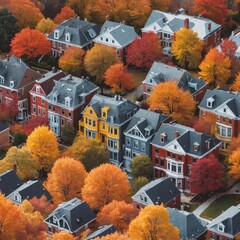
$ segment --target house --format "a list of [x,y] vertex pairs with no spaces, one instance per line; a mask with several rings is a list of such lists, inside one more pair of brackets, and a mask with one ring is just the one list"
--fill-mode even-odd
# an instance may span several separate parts
[[71,75],[62,78],[58,81],[53,80],[55,85],[46,98],[46,100],[48,103],[48,112],[49,124],[52,130],[56,136],[60,136],[62,129],[68,124],[72,124],[76,129],[78,126],[78,122],[81,117],[81,113],[85,107],[90,101],[93,96],[97,93],[98,87],[94,83],[90,82],[88,78],[78,78]]
[[181,196],[181,194],[179,190],[172,181],[171,178],[165,177],[157,179],[156,179],[152,181],[144,186],[133,196],[132,195],[133,205],[138,208],[143,208],[151,204],[157,205],[161,205],[162,204],[166,207],[176,208],[180,208]]
[[122,146],[124,143],[124,131],[127,127],[132,117],[137,111],[139,108],[139,106],[134,104],[127,100],[117,95],[113,98],[108,97],[100,95],[95,95],[92,99],[88,106],[84,110],[82,119],[79,123],[79,127],[80,131],[87,137],[93,138],[107,144],[109,152],[109,157],[112,163],[117,165],[121,163],[123,158],[123,151]]
[[9,143],[10,139],[10,135],[9,133],[10,129],[8,124],[6,122],[0,121],[0,152],[5,150],[7,150]]
[[47,224],[48,228],[48,235],[50,236],[57,232],[64,231],[68,232],[73,235],[73,236],[78,237],[80,233],[88,229],[88,227],[92,225],[96,219],[96,215],[91,209],[86,202],[80,200],[76,198],[74,198],[70,200],[59,205],[58,206],[44,221]]
[[211,20],[197,16],[189,16],[184,13],[184,9],[180,9],[176,14],[163,12],[157,10],[153,10],[143,28],[142,29],[142,34],[149,32],[155,32],[158,36],[161,42],[163,49],[163,53],[166,55],[171,55],[171,48],[173,40],[175,37],[175,33],[179,30],[183,28],[189,28],[196,32],[198,36],[205,44],[205,50],[207,51],[217,46],[220,42],[221,29],[221,25],[217,24]]
[[124,169],[130,176],[131,174],[131,170],[130,165],[134,157],[138,155],[146,155],[151,156],[151,148],[150,143],[153,137],[160,126],[162,122],[168,122],[171,120],[171,116],[145,110],[139,109],[137,113],[133,117],[128,125],[128,126],[124,132],[125,140],[124,165],[123,163]]
[[170,216],[170,220],[171,224],[172,224],[179,229],[179,233],[180,239],[185,240],[205,240],[206,236],[207,228],[206,229],[207,222],[199,218],[195,215],[191,213],[185,211],[181,211],[177,209],[167,208],[168,211]]
[[22,183],[20,179],[14,170],[9,170],[1,174],[0,175],[0,193],[6,196],[7,196],[18,188],[22,185]]
[[170,177],[176,186],[182,191],[189,191],[189,177],[191,170],[192,165],[211,154],[218,155],[218,151],[221,144],[221,142],[213,137],[196,131],[192,128],[182,125],[174,123],[163,123],[155,135],[151,143],[152,145],[152,161],[154,169],[155,178],[166,176]]
[[134,40],[136,38],[138,38],[138,36],[134,29],[134,27],[126,25],[122,22],[118,23],[107,20],[102,26],[100,34],[94,40],[95,43],[101,44],[114,48],[116,51],[117,57],[125,62],[126,60],[127,50],[128,48]]
[[196,78],[194,77],[187,71],[178,67],[169,66],[169,65],[159,62],[154,62],[151,68],[146,77],[142,83],[143,87],[143,98],[146,99],[151,93],[157,85],[163,82],[171,81],[175,81],[177,83],[178,87],[184,90],[185,91],[189,91],[193,97],[195,101],[200,102],[202,99],[207,88],[208,84],[200,78]]
[[207,226],[208,234],[207,232],[208,239],[214,240],[215,239],[220,239],[225,240],[236,239],[236,236],[240,234],[240,204],[237,206],[232,206],[216,218],[209,224]]
[[63,72],[53,67],[52,70],[43,75],[42,78],[38,79],[35,81],[35,85],[33,87],[30,91],[30,107],[31,117],[36,117],[36,116],[44,118],[48,121],[48,102],[46,101],[46,97],[52,90],[54,86],[54,80],[57,81],[66,76]]
[[234,92],[230,90],[228,91],[221,89],[214,89],[212,90],[207,90],[202,101],[198,106],[200,110],[199,115],[199,121],[203,121],[206,119],[214,119],[214,123],[216,127],[216,132],[215,137],[222,142],[220,149],[220,154],[227,155],[227,151],[226,150],[232,138],[239,136],[240,132],[240,96],[238,92]]
[[48,35],[48,40],[50,40],[52,45],[52,54],[56,57],[63,55],[66,50],[69,46],[77,47],[82,49],[85,50],[89,49],[92,45],[94,38],[99,35],[100,31],[100,27],[97,25],[86,20],[88,19],[81,20],[78,16],[77,18],[71,18],[61,23],[61,24],[57,26],[55,30]]
[[112,225],[107,225],[105,226],[101,226],[95,231],[86,237],[85,240],[92,240],[90,239],[100,238],[110,234],[112,234],[117,231],[115,227]]
[[25,119],[30,113],[29,110],[29,92],[32,88],[35,82],[35,80],[41,78],[41,74],[28,67],[22,60],[14,56],[10,56],[5,60],[0,60],[0,104],[4,102],[9,103],[13,102],[17,104],[18,108],[18,114],[17,118],[21,120]]

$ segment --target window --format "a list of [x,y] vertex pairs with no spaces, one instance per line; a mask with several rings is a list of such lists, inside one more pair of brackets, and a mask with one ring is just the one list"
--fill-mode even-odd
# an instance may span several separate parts
[[36,102],[36,98],[37,97],[33,96],[33,102]]
[[39,93],[40,93],[40,86],[36,86],[36,92]]
[[56,30],[54,32],[54,37],[55,39],[59,39],[59,32],[60,31]]
[[106,118],[106,114],[105,110],[102,114],[102,117],[105,118]]
[[232,137],[232,127],[229,127],[221,125],[217,125],[217,132],[220,136],[227,137]]
[[191,165],[187,165],[187,175],[190,175],[191,171]]
[[226,122],[226,118],[224,117],[222,117],[222,122],[226,123],[224,122]]
[[45,116],[46,116],[46,111],[44,107],[42,110],[42,115]]
[[125,149],[125,156],[131,158],[131,150],[126,148]]
[[116,128],[114,128],[114,135],[117,135],[117,131],[118,132]]
[[146,144],[145,143],[141,143],[141,150],[145,152],[146,150]]
[[65,36],[65,40],[66,42],[70,42],[71,36],[71,34],[70,33],[66,33]]
[[103,37],[99,38],[102,40],[100,41],[103,41]]
[[115,43],[114,39],[113,41],[112,39],[112,43]]
[[102,123],[102,129],[106,130],[105,129],[105,123]]
[[115,149],[117,149],[117,141],[112,140],[108,140],[108,147]]
[[159,157],[157,156],[155,156],[155,164],[157,164],[158,166],[159,162]]
[[108,38],[106,38],[106,42],[108,42]]
[[64,116],[65,112],[65,109],[62,108],[61,111],[61,112]]
[[160,159],[160,166],[163,167],[164,167],[164,164],[165,160],[162,156]]
[[61,125],[64,126],[65,124],[65,119],[63,118],[61,118]]
[[4,77],[2,76],[0,76],[0,82],[3,83],[4,83]]
[[35,104],[31,105],[33,106],[33,113],[36,113],[36,105]]
[[41,100],[42,105],[46,104],[45,103],[45,101],[42,97]]
[[194,165],[197,161],[197,159],[195,158],[193,158],[193,163]]
[[10,81],[10,87],[13,88],[14,86],[14,81]]
[[65,105],[68,107],[70,107],[71,99],[70,97],[66,97],[65,100]]
[[92,114],[93,112],[94,111],[90,110],[89,113]]
[[159,153],[159,148],[155,147],[155,153]]
[[38,115],[41,115],[41,107],[38,106]]
[[138,149],[139,145],[139,144],[137,140],[133,140],[135,141],[133,142],[134,148]]
[[71,118],[71,114],[72,115],[70,111],[68,113],[68,117]]
[[167,169],[172,172],[182,174],[182,170],[183,166],[182,164],[174,161],[167,161]]
[[130,138],[127,137],[126,140],[126,144],[129,145],[131,144]]
[[176,159],[176,154],[172,153],[172,158],[175,159]]
[[220,121],[220,116],[217,116],[217,121]]
[[232,119],[229,119],[229,124],[232,124]]
[[86,131],[86,137],[89,138],[96,138],[96,133],[88,130],[87,128]]
[[193,144],[193,151],[196,152],[197,152],[199,148],[199,144],[197,142]]
[[96,121],[94,119],[92,123],[94,124],[91,126],[95,127],[96,125]]

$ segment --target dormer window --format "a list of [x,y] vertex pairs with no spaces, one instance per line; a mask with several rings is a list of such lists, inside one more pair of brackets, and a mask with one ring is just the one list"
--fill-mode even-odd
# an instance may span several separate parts
[[54,33],[54,37],[55,39],[59,39],[60,35],[60,34],[59,30],[55,30]]
[[0,76],[0,82],[3,83],[4,83],[4,77],[2,76]]
[[166,133],[161,133],[160,136],[160,140],[163,144],[166,140]]
[[53,95],[53,101],[56,102],[57,102],[58,97],[59,93],[57,92],[56,91]]
[[68,107],[70,107],[71,102],[71,98],[70,97],[66,97],[65,100],[65,105]]
[[150,136],[150,130],[148,129],[144,129],[145,130],[145,134],[146,138],[148,136]]
[[65,36],[65,40],[66,42],[70,42],[71,36],[71,34],[70,33],[66,33]]
[[40,86],[36,86],[36,92],[39,93],[40,93]]
[[14,81],[10,81],[10,87],[13,88],[14,86]]
[[224,232],[225,226],[222,224],[218,224],[218,231],[223,232]]
[[113,123],[114,123],[114,116],[110,116],[110,122]]
[[211,97],[207,99],[207,107],[212,108],[213,102],[216,100],[212,97]]
[[196,152],[199,150],[199,143],[195,142],[193,145],[193,151]]
[[223,108],[223,112],[226,113],[226,108]]

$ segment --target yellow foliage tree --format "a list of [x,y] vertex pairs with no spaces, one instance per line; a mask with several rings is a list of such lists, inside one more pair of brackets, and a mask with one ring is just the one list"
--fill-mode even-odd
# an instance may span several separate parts
[[235,81],[232,85],[232,89],[235,91],[236,91],[240,92],[240,72],[237,76]]
[[87,7],[88,0],[67,0],[67,5],[69,5],[78,15],[81,19],[85,17],[86,5]]
[[173,55],[177,60],[180,66],[185,68],[186,69],[196,69],[201,61],[201,54],[203,47],[203,43],[199,38],[196,32],[195,33],[192,29],[186,28],[182,28],[182,29],[176,32],[176,39],[173,41],[171,50]]
[[212,48],[208,53],[205,57],[205,58],[201,63],[199,67],[201,71],[200,70],[199,74],[203,79],[205,81],[213,85],[213,89],[214,88],[218,86],[225,86],[227,81],[230,76],[230,62],[231,64],[229,57],[227,57],[221,52],[219,52],[216,48]]
[[130,224],[128,233],[129,235],[132,239],[145,240],[180,240],[179,234],[179,230],[170,223],[169,214],[166,208],[165,208],[161,205],[159,206],[149,205],[140,211],[140,212],[138,217],[133,220]]
[[171,114],[173,118],[174,119],[184,124],[189,123],[189,120],[192,120],[193,117],[196,104],[191,94],[187,91],[185,91],[181,89],[177,86],[176,82],[170,81],[171,82],[166,82],[158,84],[151,94],[147,100],[150,106],[150,109],[159,109],[165,114]]
[[235,178],[240,179],[240,150],[239,147],[236,151],[232,152],[232,153],[229,157],[228,161],[230,165],[230,169],[229,173],[235,177]]
[[34,130],[29,136],[27,140],[26,145],[27,149],[30,150],[33,155],[34,159],[36,159],[40,164],[42,169],[46,171],[49,171],[58,157],[59,156],[59,152],[57,139],[54,134],[48,127],[44,126],[40,126]]
[[64,231],[60,231],[62,232],[56,233],[54,234],[52,238],[52,240],[75,240],[77,239],[73,237],[70,233]]
[[126,234],[121,234],[117,232],[114,232],[116,233],[106,235],[106,236],[94,238],[94,240],[135,240],[131,238]]
[[66,158],[61,158],[56,161],[51,171],[52,172],[48,174],[48,178],[45,184],[45,186],[49,192],[53,197],[53,200],[54,204],[58,204],[62,202],[65,202],[75,197],[80,198],[81,198],[81,190],[84,184],[84,181],[87,175],[87,173],[85,170],[83,165],[79,162],[73,159],[65,157]]
[[38,23],[36,27],[37,30],[45,34],[47,33],[48,34],[53,31],[56,27],[56,25],[53,20],[52,20],[49,18],[45,19],[47,18],[42,18]]

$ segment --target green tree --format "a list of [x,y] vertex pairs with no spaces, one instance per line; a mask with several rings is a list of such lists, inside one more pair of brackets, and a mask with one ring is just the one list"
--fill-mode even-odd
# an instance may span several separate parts
[[62,137],[63,144],[70,145],[73,143],[76,133],[76,130],[72,125],[68,124],[67,125],[66,124],[62,130],[61,139]]
[[139,177],[135,178],[130,181],[131,190],[131,194],[132,196],[135,195],[136,192],[148,183],[149,183],[150,180],[148,178],[144,177],[140,176],[142,177]]

